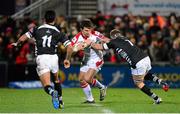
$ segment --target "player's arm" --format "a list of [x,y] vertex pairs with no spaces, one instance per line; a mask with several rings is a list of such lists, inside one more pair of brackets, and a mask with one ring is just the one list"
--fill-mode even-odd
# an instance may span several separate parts
[[109,43],[100,43],[102,44],[92,43],[90,44],[92,48],[99,50],[107,50],[112,47],[111,44],[112,46],[111,42],[107,42]]
[[93,35],[94,33],[95,37],[96,35],[98,39],[103,43],[107,43],[111,40],[109,38],[105,36],[101,33],[97,31],[94,31]]
[[111,40],[109,38],[104,36],[104,37],[100,39],[103,43],[107,43]]
[[104,44],[91,43],[91,47],[98,50],[104,50],[103,45]]
[[83,42],[79,43],[76,45],[77,44],[73,45],[73,51],[76,52],[81,51],[79,50],[84,50],[84,47],[85,49],[88,45],[86,44],[88,43]]
[[34,31],[35,28],[33,28],[21,36],[20,37],[17,41],[17,42],[10,44],[16,46],[24,42],[30,38],[32,38],[33,37]]
[[73,52],[78,52],[80,50],[84,50],[84,48],[88,46],[86,43],[87,42],[79,42],[77,37],[75,36],[73,39],[72,37],[71,44],[73,48]]
[[69,68],[70,66],[70,61],[73,51],[71,44],[70,43],[67,47],[66,57],[64,61],[64,66],[65,68]]
[[67,36],[63,33],[60,33],[60,37],[59,35],[60,39],[60,43],[61,41],[66,48],[66,56],[64,62],[64,66],[65,68],[69,68],[70,66],[70,61],[73,51],[71,43]]
[[28,39],[29,38],[25,35],[27,34],[24,34],[21,36],[20,37],[17,41],[17,42],[11,44],[11,45],[16,46],[17,46]]

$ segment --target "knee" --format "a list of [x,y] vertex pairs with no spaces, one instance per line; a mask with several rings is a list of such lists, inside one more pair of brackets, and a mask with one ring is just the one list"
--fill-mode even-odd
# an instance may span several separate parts
[[140,76],[133,76],[133,80],[135,85],[139,88],[142,88],[144,85],[144,76],[138,75]]
[[84,88],[88,86],[88,84],[85,80],[81,80],[83,81],[80,81],[80,84],[81,88]]
[[84,78],[80,77],[78,78],[79,82],[85,81],[84,80]]
[[139,88],[140,89],[145,85],[143,81],[144,80],[134,80],[134,82],[135,86]]

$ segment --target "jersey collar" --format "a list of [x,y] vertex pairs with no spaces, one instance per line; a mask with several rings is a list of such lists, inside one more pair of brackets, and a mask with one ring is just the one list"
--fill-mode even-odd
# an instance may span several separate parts
[[85,41],[88,37],[83,35],[82,31],[81,34],[84,40],[85,38]]

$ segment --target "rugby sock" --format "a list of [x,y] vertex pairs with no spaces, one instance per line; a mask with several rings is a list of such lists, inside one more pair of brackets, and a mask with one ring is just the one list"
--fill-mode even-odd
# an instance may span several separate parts
[[159,99],[158,98],[158,97],[155,93],[151,92],[150,88],[148,88],[145,84],[141,89],[142,93],[143,92],[155,100]]
[[62,97],[62,90],[61,83],[59,82],[54,82],[55,90],[59,91],[58,92],[59,97]]
[[162,82],[161,84],[162,80],[158,78],[155,74],[149,73],[147,73],[144,79],[146,80],[150,80],[155,82],[159,84],[159,85],[162,84]]
[[89,101],[93,101],[94,99],[92,95],[91,89],[88,83],[84,81],[82,81],[81,83],[80,81],[81,88],[82,88],[85,95],[86,95],[86,99]]
[[97,79],[92,79],[92,84],[91,82],[92,86],[95,86],[99,88],[100,89],[104,87],[104,85],[100,83]]
[[53,86],[48,85],[44,87],[45,92],[50,95],[52,95],[54,91],[55,90],[51,87]]

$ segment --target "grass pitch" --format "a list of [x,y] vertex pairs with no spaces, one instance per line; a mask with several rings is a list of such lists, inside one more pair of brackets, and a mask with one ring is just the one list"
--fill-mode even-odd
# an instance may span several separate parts
[[170,91],[166,92],[160,89],[153,89],[153,91],[157,94],[163,99],[163,103],[159,105],[154,105],[151,99],[141,92],[140,90],[136,89],[122,89],[108,88],[107,92],[107,96],[105,100],[103,101],[99,101],[99,90],[97,89],[93,89],[93,93],[96,103],[94,104],[83,104],[81,103],[85,100],[83,92],[81,88],[64,88],[63,91],[63,97],[65,104],[65,108],[63,109],[55,110],[52,105],[51,101],[51,97],[46,94],[43,90],[44,89],[0,89],[0,113],[55,113],[53,112],[60,113],[131,113],[129,112],[138,113],[180,113],[180,89],[170,89]]

